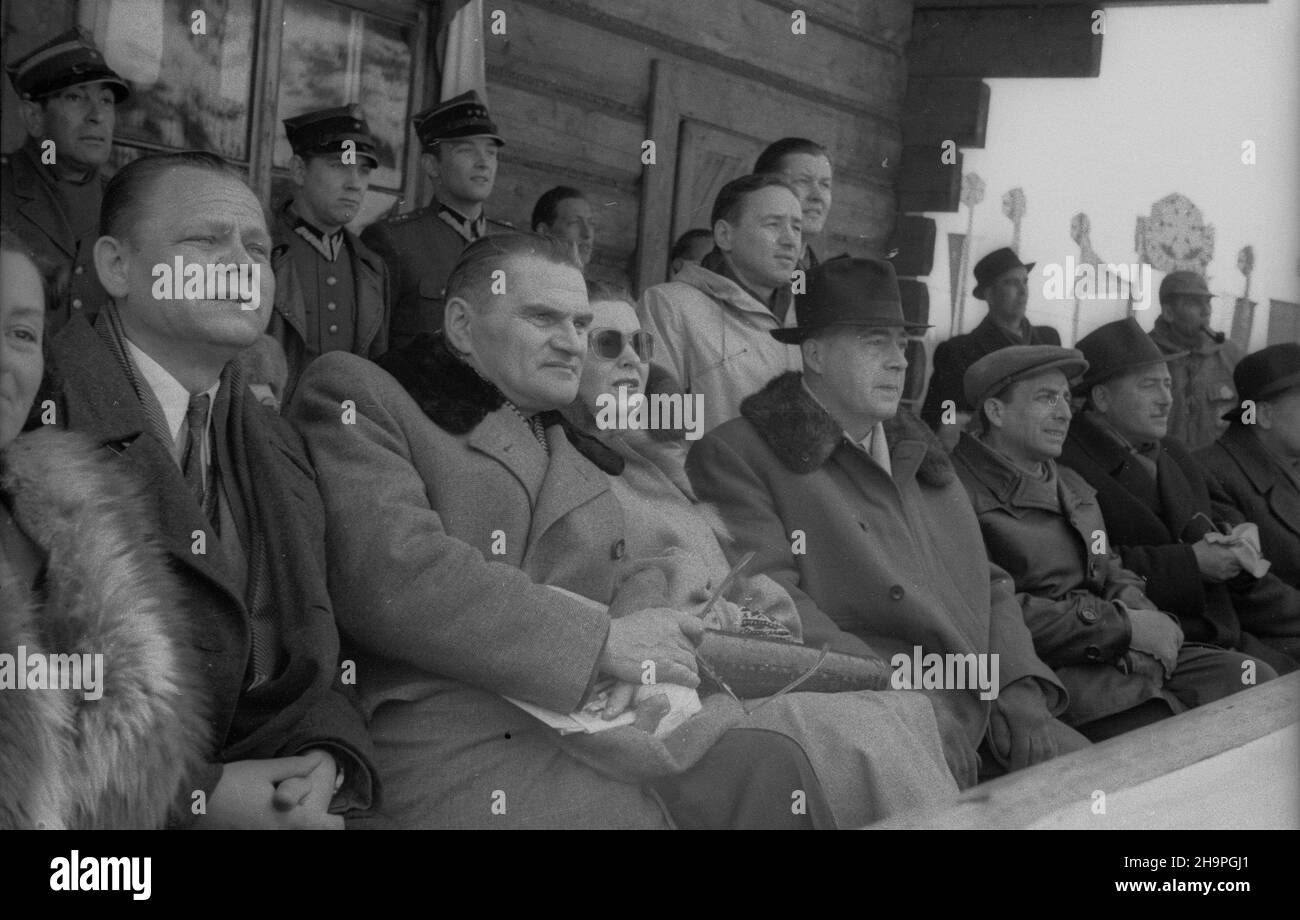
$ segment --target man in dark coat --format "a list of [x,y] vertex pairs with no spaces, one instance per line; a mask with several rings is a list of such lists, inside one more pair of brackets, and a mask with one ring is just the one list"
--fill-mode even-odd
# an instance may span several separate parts
[[963,432],[951,457],[975,507],[990,558],[1012,576],[1020,604],[1040,657],[1054,669],[1069,691],[1070,704],[1063,718],[1095,742],[1220,698],[1275,676],[1269,665],[1210,646],[1185,643],[1176,619],[1159,609],[1145,596],[1141,577],[1124,568],[1109,544],[1094,489],[1071,469],[1056,465],[1071,420],[1069,378],[1078,379],[1088,367],[1080,351],[1052,346],[1012,346],[982,357],[966,372],[966,394],[979,415],[980,433]]
[[[141,158],[121,170],[105,190],[105,235],[96,243],[96,268],[111,297],[93,326],[77,317],[55,338],[54,353],[63,388],[56,416],[62,426],[86,433],[150,486],[165,547],[188,592],[190,627],[214,701],[211,719],[216,746],[197,788],[186,793],[182,812],[202,824],[221,827],[342,827],[343,816],[372,806],[376,791],[369,741],[359,712],[342,687],[337,635],[324,575],[324,518],[310,463],[296,432],[249,396],[234,358],[263,332],[271,309],[275,281],[269,267],[270,242],[261,205],[239,176],[212,154],[177,154]],[[177,261],[200,265],[237,263],[254,286],[230,290],[162,291],[154,269]]]
[[362,205],[372,169],[378,166],[374,142],[359,106],[353,104],[304,114],[284,121],[287,136],[295,153],[289,166],[296,193],[277,211],[273,228],[272,267],[276,275],[276,304],[267,332],[283,346],[288,374],[281,402],[287,404],[307,363],[325,351],[342,350],[377,360],[386,350],[389,319],[387,267],[382,259],[345,228]]
[[107,297],[94,269],[92,248],[99,235],[99,211],[107,178],[100,173],[111,155],[117,104],[129,96],[129,86],[107,64],[87,33],[77,28],[59,35],[15,62],[7,71],[21,102],[22,117],[29,136],[24,146],[0,158],[0,216],[56,272],[46,331],[52,335],[74,314],[85,313],[90,319]]
[[1053,327],[1031,326],[1026,317],[1028,294],[1028,273],[1036,263],[1023,263],[1012,249],[1004,247],[988,254],[977,262],[974,269],[976,283],[972,296],[988,301],[988,313],[971,333],[953,336],[936,347],[933,357],[933,369],[921,414],[922,419],[938,432],[946,445],[951,446],[974,410],[966,400],[963,387],[964,376],[968,368],[986,354],[1011,345],[1061,345],[1060,335]]
[[1300,651],[1300,608],[1294,591],[1270,572],[1257,579],[1244,569],[1230,545],[1214,535],[1240,522],[1240,514],[1221,519],[1215,509],[1228,507],[1228,499],[1204,473],[1182,444],[1166,435],[1172,397],[1167,358],[1132,318],[1105,324],[1077,344],[1091,365],[1075,392],[1086,400],[1084,412],[1073,420],[1061,459],[1095,487],[1111,544],[1119,551],[1125,567],[1147,579],[1146,595],[1160,608],[1178,616],[1186,639],[1244,652],[1269,663],[1280,675],[1295,669]]
[[741,417],[723,424],[695,443],[686,467],[700,500],[715,503],[735,539],[733,553],[756,552],[752,570],[774,578],[796,600],[806,645],[828,643],[838,651],[871,656],[954,655],[997,662],[998,678],[989,693],[977,693],[969,686],[923,685],[934,707],[950,768],[960,785],[976,780],[976,750],[987,737],[989,753],[1004,767],[1016,769],[1088,743],[1053,717],[1066,707],[1066,693],[1055,675],[1036,655],[1006,572],[989,563],[970,502],[937,440],[913,417],[899,415],[908,328],[891,264],[875,259],[830,260],[808,274],[808,291],[798,302],[798,326],[772,331],[777,340],[801,344],[805,372],[781,374],[742,403]]
[[421,156],[422,167],[438,189],[428,206],[366,227],[360,237],[387,262],[391,280],[392,319],[388,334],[389,348],[401,348],[422,332],[433,333],[443,328],[444,289],[464,246],[483,236],[512,229],[510,224],[488,218],[483,206],[492,192],[498,167],[498,150],[504,143],[483,102],[473,90],[418,113],[412,119],[424,151]]
[[1245,357],[1234,370],[1234,380],[1241,402],[1251,401],[1244,411],[1239,407],[1229,413],[1230,426],[1217,442],[1193,454],[1231,503],[1215,509],[1222,515],[1231,514],[1230,508],[1258,525],[1263,556],[1272,562],[1271,572],[1292,587],[1300,590],[1300,344],[1287,343],[1270,346]]

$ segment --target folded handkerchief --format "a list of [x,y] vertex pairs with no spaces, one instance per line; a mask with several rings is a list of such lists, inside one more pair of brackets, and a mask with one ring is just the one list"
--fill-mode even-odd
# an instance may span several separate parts
[[1252,522],[1244,522],[1235,526],[1230,534],[1224,534],[1217,532],[1210,532],[1205,535],[1206,542],[1212,544],[1218,543],[1226,545],[1234,554],[1244,569],[1249,572],[1256,578],[1260,578],[1270,570],[1271,563],[1262,556],[1258,525]]

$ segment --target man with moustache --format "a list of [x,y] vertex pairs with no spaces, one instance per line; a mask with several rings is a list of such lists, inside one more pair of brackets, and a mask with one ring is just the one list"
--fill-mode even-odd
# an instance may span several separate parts
[[827,261],[808,274],[808,292],[800,297],[798,326],[773,330],[771,336],[802,348],[803,371],[782,373],[742,403],[740,416],[705,435],[690,451],[686,467],[699,499],[716,505],[735,540],[729,554],[756,553],[750,572],[769,575],[795,599],[806,644],[890,660],[897,654],[998,655],[998,685],[992,702],[968,688],[923,689],[933,705],[950,770],[962,787],[975,783],[981,746],[1003,769],[1017,769],[1087,745],[1086,739],[1053,717],[1066,709],[1066,694],[1059,680],[1036,655],[1007,574],[987,559],[976,516],[945,452],[921,422],[900,409],[908,334],[925,328],[906,321],[892,264],[882,260],[845,258]]
[[711,213],[715,249],[698,264],[685,264],[672,281],[646,289],[640,305],[643,325],[661,346],[654,361],[678,380],[687,393],[704,395],[704,427],[706,431],[738,415],[741,401],[777,374],[800,367],[798,350],[771,337],[770,331],[794,325],[791,279],[800,254],[802,214],[799,199],[783,179],[768,175],[750,175],[728,182],[718,193]]
[[498,150],[505,145],[481,98],[472,90],[418,113],[411,119],[423,148],[420,164],[436,189],[434,199],[425,207],[385,221],[373,223],[363,231],[360,238],[384,259],[390,272],[392,316],[388,334],[389,348],[398,348],[410,342],[418,333],[439,331],[444,320],[444,287],[463,248],[474,240],[493,233],[512,229],[510,224],[487,217],[483,207],[493,191],[498,165]]
[[387,267],[382,259],[346,228],[362,205],[372,170],[379,165],[373,139],[359,106],[355,104],[311,112],[283,121],[294,154],[289,167],[296,192],[277,212],[273,230],[272,267],[276,276],[276,303],[268,331],[283,347],[288,373],[281,403],[287,404],[306,365],[323,352],[342,349],[374,360],[386,352],[389,318]]
[[[979,433],[963,432],[951,458],[975,508],[990,559],[1014,579],[1017,598],[1041,660],[1051,666],[1068,690],[1069,706],[1061,718],[1095,742],[1246,689],[1243,677],[1247,656],[1185,641],[1177,619],[1158,609],[1144,594],[1142,577],[1124,568],[1108,541],[1095,491],[1074,470],[1056,465],[1071,422],[1070,384],[1089,368],[1080,351],[1053,346],[1011,346],[982,357],[965,374],[966,397],[979,415]],[[1254,661],[1254,683],[1276,676],[1268,665]]]
[[[1028,273],[1036,263],[1023,263],[1012,249],[1005,247],[989,253],[977,262],[974,269],[976,283],[972,296],[988,301],[988,313],[969,334],[954,336],[936,347],[933,357],[933,369],[921,414],[923,420],[938,432],[945,445],[950,447],[974,410],[966,401],[963,386],[964,373],[980,358],[998,349],[1013,345],[1061,345],[1059,333],[1052,327],[1031,325],[1026,318]],[[944,422],[947,402],[952,402],[956,417],[952,422]]]
[[1077,346],[1091,365],[1074,392],[1084,400],[1084,411],[1073,420],[1060,460],[1080,474],[1096,491],[1110,543],[1119,553],[1124,566],[1147,580],[1145,593],[1159,609],[1177,616],[1187,640],[1243,652],[1266,662],[1282,675],[1296,669],[1300,654],[1300,604],[1297,593],[1270,572],[1258,578],[1244,570],[1236,552],[1216,535],[1243,521],[1215,482],[1207,478],[1185,447],[1167,434],[1173,397],[1168,355],[1162,352],[1133,318],[1107,323],[1080,340]]
[[22,147],[0,158],[0,216],[56,273],[46,332],[52,336],[73,314],[84,313],[91,319],[106,297],[95,270],[92,250],[97,237],[100,206],[107,177],[101,174],[111,155],[117,105],[129,96],[129,86],[106,62],[85,30],[71,29],[28,53],[6,70],[21,101],[21,115],[29,136]]
[[1159,287],[1160,312],[1149,335],[1168,359],[1173,398],[1168,425],[1168,436],[1180,441],[1188,450],[1195,451],[1211,445],[1227,428],[1227,412],[1239,407],[1233,381],[1233,370],[1244,354],[1241,346],[1209,328],[1212,296],[1202,275],[1192,271],[1174,271],[1165,276]]
[[806,271],[817,266],[820,261],[812,248],[812,242],[822,235],[831,208],[833,172],[828,152],[819,144],[805,138],[787,137],[770,144],[759,156],[752,171],[756,174],[778,176],[788,184],[799,199],[802,211],[802,246],[798,267]]
[[[56,413],[59,425],[84,433],[150,487],[157,509],[150,523],[186,589],[186,618],[214,703],[210,718],[216,745],[201,776],[178,804],[177,814],[201,826],[239,828],[342,828],[344,818],[372,806],[377,791],[364,724],[339,681],[338,636],[324,579],[324,520],[310,462],[297,433],[250,396],[235,358],[262,335],[272,307],[275,283],[270,267],[271,240],[260,203],[236,171],[214,155],[194,152],[142,157],[120,170],[106,188],[94,264],[110,297],[93,324],[75,316],[52,343],[61,384]],[[186,265],[238,265],[259,285],[246,300],[233,288],[226,299],[206,290],[202,300],[158,297],[154,267],[172,266],[178,258]]]

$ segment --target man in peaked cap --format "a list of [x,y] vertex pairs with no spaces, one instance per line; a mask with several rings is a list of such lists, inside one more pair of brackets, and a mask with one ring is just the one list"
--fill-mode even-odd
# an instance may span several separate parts
[[[1050,326],[1032,326],[1026,319],[1028,292],[1028,273],[1036,263],[1023,263],[1012,249],[1003,247],[988,254],[977,262],[974,269],[976,284],[972,296],[988,302],[988,313],[970,334],[956,335],[936,347],[933,358],[933,370],[922,411],[922,418],[939,433],[945,444],[951,444],[974,408],[966,400],[963,388],[964,374],[978,359],[997,349],[1013,345],[1061,345],[1059,333]],[[945,422],[945,410],[950,400],[957,415],[953,421]]]
[[1168,359],[1133,318],[1106,323],[1077,343],[1090,366],[1075,390],[1085,407],[1072,423],[1060,461],[1078,472],[1096,491],[1109,542],[1119,553],[1124,567],[1147,579],[1146,594],[1156,606],[1177,616],[1187,640],[1243,652],[1265,661],[1281,674],[1296,669],[1300,654],[1300,595],[1268,571],[1259,578],[1244,570],[1228,533],[1243,520],[1218,485],[1204,473],[1183,444],[1167,435],[1172,398]]
[[1212,445],[1194,453],[1196,458],[1221,488],[1237,511],[1258,525],[1263,555],[1273,563],[1272,572],[1293,588],[1300,590],[1300,343],[1286,343],[1270,346],[1243,358],[1234,371],[1234,381],[1240,402],[1229,414],[1230,428]]
[[273,229],[272,265],[277,281],[275,309],[267,332],[283,346],[288,372],[282,403],[288,402],[306,365],[325,351],[342,350],[375,360],[387,350],[389,315],[387,267],[383,259],[346,228],[361,208],[373,169],[379,165],[374,141],[359,106],[352,104],[302,114],[284,121],[286,134],[294,153],[289,170],[296,192],[276,213]]
[[392,319],[389,334],[389,347],[398,349],[421,332],[437,332],[444,324],[444,288],[457,259],[467,244],[490,233],[513,229],[510,224],[486,217],[483,205],[492,193],[497,170],[497,152],[504,143],[481,98],[472,90],[416,114],[412,120],[423,149],[421,165],[436,188],[435,196],[428,206],[367,227],[361,238],[386,260],[391,276]]
[[750,571],[770,575],[795,599],[806,644],[890,660],[900,654],[967,655],[997,665],[988,695],[963,687],[922,687],[934,707],[950,770],[962,786],[975,782],[981,745],[1002,768],[1019,768],[1086,745],[1086,740],[1053,717],[1067,706],[1062,683],[1036,655],[1007,573],[988,562],[975,513],[941,445],[923,424],[899,408],[906,367],[907,333],[921,328],[906,322],[892,264],[881,260],[848,258],[828,261],[809,272],[796,326],[771,330],[772,337],[800,347],[804,371],[782,373],[742,403],[739,416],[706,434],[690,451],[686,467],[699,498],[717,505],[735,540],[730,553],[756,553]]
[[[1076,471],[1056,465],[1072,418],[1070,385],[1090,367],[1080,351],[1053,346],[1011,346],[982,357],[964,375],[965,394],[978,413],[980,432],[963,431],[951,457],[973,503],[991,560],[1014,578],[1016,596],[1040,657],[1051,666],[1069,691],[1069,707],[1061,718],[1096,742],[1242,690],[1245,655],[1185,642],[1177,620],[1145,597],[1142,577],[1127,569],[1107,542],[1104,522],[1092,488]],[[1255,682],[1275,676],[1267,664],[1253,662]]]
[[116,106],[130,94],[129,86],[107,65],[86,31],[75,29],[62,33],[18,60],[6,70],[21,101],[22,118],[28,133],[26,144],[0,158],[0,215],[48,265],[56,291],[46,323],[47,336],[57,331],[74,312],[93,318],[107,298],[94,268],[92,250],[99,233],[99,213],[106,177],[100,173],[110,157],[114,132]]
[[1161,315],[1156,318],[1150,335],[1161,351],[1170,356],[1168,362],[1172,383],[1173,401],[1169,423],[1169,434],[1194,451],[1209,445],[1228,427],[1223,414],[1238,404],[1233,382],[1233,370],[1244,354],[1241,346],[1209,328],[1212,295],[1201,275],[1192,271],[1173,271],[1163,279],[1159,288]]

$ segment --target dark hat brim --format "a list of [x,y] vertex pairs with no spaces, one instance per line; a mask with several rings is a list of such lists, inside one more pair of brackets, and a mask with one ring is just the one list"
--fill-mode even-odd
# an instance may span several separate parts
[[891,317],[883,317],[876,319],[850,320],[838,321],[816,326],[805,326],[785,327],[769,331],[771,336],[778,341],[787,344],[797,344],[824,330],[840,326],[854,326],[888,328],[902,328],[909,332],[920,332],[933,327],[929,325],[916,323]]
[[1030,367],[1024,368],[997,380],[986,386],[981,393],[974,395],[972,399],[969,394],[963,393],[967,398],[970,405],[978,408],[984,400],[991,397],[1013,383],[1036,376],[1050,370],[1059,369],[1065,374],[1068,382],[1086,373],[1089,363],[1083,357],[1063,356]]
[[1120,364],[1106,369],[1104,375],[1087,375],[1072,388],[1075,395],[1085,395],[1093,386],[1104,383],[1129,371],[1144,367],[1165,363],[1187,356],[1191,352],[1183,351],[1163,355],[1159,358],[1146,358]]
[[105,68],[72,74],[54,79],[41,86],[38,92],[28,92],[22,97],[34,101],[41,101],[69,88],[100,82],[108,84],[114,93],[115,103],[121,103],[131,95],[130,86],[112,70]]
[[[981,284],[977,284],[972,291],[972,295],[975,299],[984,300],[987,292],[987,285]],[[1031,262],[1010,266],[998,275],[998,277],[1015,268],[1020,267],[1024,268],[1028,271],[1032,271],[1037,262]],[[990,283],[996,282],[996,276]]]
[[[1249,399],[1255,402],[1266,401],[1278,396],[1282,395],[1291,390],[1300,388],[1300,371],[1296,371],[1271,382],[1254,394],[1247,396],[1238,395],[1240,400]],[[1240,405],[1221,415],[1222,420],[1232,421],[1239,417],[1241,410]]]
[[442,142],[478,137],[486,137],[496,142],[499,147],[505,146],[506,142],[497,134],[479,130],[467,129],[464,133],[454,132],[424,141],[422,141],[422,145],[426,150],[433,147]]

